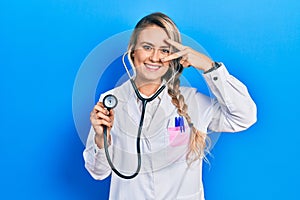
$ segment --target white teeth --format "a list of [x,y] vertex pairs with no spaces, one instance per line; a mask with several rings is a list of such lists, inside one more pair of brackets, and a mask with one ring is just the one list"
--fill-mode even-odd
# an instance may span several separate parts
[[150,65],[147,64],[146,66],[151,69],[157,69],[161,66],[156,66]]

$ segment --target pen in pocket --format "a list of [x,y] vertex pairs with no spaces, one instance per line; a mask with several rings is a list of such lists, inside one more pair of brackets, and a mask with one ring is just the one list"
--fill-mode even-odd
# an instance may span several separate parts
[[184,120],[182,116],[178,116],[180,117],[175,117],[175,127],[179,127],[180,129],[181,134],[183,132],[185,132],[185,129]]

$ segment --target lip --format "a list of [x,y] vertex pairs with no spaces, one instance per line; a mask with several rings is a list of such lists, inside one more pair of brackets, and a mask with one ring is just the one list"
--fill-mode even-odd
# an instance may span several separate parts
[[146,69],[149,71],[156,71],[160,69],[161,67],[161,65],[149,64],[145,64]]

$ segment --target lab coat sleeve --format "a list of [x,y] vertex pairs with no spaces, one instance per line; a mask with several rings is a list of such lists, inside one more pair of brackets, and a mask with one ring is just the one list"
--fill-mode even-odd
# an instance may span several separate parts
[[[97,180],[102,180],[109,176],[111,173],[111,169],[107,161],[105,154],[104,147],[103,149],[99,149],[95,142],[95,132],[93,128],[91,127],[86,144],[86,147],[83,153],[83,155],[85,163],[85,167],[93,178]],[[111,147],[110,145],[108,149],[111,154]]]
[[256,106],[254,102],[250,96],[247,89],[245,85],[231,75],[229,73],[223,64],[219,68],[211,72],[204,74],[203,75],[211,91],[215,97],[212,102],[211,117],[212,115],[211,121],[208,127],[209,130],[219,132],[235,132],[242,131],[248,128],[256,122],[256,117],[257,111]]

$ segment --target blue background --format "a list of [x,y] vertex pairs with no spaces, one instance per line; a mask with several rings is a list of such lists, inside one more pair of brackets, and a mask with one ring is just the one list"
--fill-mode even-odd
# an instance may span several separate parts
[[77,135],[72,114],[72,91],[77,72],[81,64],[90,51],[102,41],[115,34],[132,28],[139,19],[150,12],[157,11],[165,12],[175,21],[182,32],[198,41],[210,54],[214,59],[225,63],[230,72],[246,84],[258,107],[258,122],[248,130],[237,134],[222,134],[213,151],[214,158],[210,158],[211,166],[204,167],[204,181],[207,200],[288,199],[299,199],[299,181],[300,175],[299,152],[299,131],[297,127],[299,111],[299,64],[300,42],[300,3],[296,0],[253,0],[201,1],[149,0],[131,1],[91,0],[50,0],[36,1],[32,0],[22,1],[0,1],[0,52],[1,130],[0,141],[1,160],[0,181],[1,199],[106,199],[109,191],[109,179],[102,181],[94,181],[84,168],[82,153],[84,146]]

